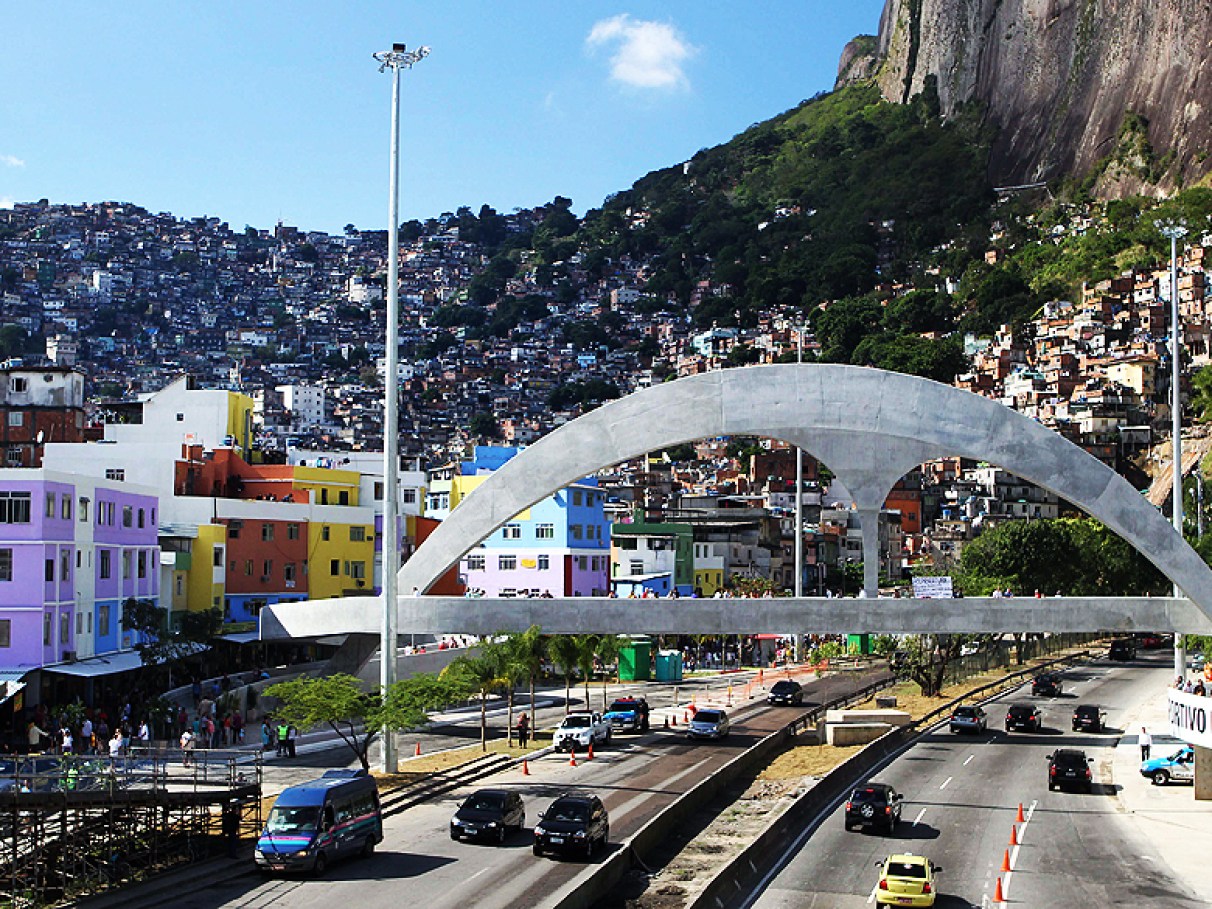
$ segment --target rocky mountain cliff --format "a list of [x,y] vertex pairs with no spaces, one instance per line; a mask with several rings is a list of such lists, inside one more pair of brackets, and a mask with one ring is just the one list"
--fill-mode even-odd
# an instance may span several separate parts
[[989,175],[997,186],[1051,180],[1069,175],[1089,177],[1097,195],[1167,192],[1199,182],[1212,172],[1212,0],[886,0],[877,40],[863,36],[848,44],[839,67],[839,85],[874,76],[886,99],[903,102],[936,83],[942,113],[949,117],[969,101],[980,102],[999,133],[992,152]]

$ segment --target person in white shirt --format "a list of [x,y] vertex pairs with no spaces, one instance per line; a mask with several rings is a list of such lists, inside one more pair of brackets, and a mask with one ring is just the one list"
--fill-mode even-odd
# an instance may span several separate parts
[[81,731],[81,753],[86,754],[92,753],[93,725],[91,719],[85,717],[82,723],[80,733]]
[[1141,762],[1147,761],[1149,758],[1152,741],[1151,735],[1147,731],[1146,727],[1142,726],[1137,740],[1141,750]]
[[121,729],[117,728],[109,742],[109,754],[111,758],[116,758],[120,756],[122,752],[123,740]]

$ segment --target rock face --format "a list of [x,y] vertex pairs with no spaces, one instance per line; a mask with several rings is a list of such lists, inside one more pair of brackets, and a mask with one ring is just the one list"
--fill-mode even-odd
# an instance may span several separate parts
[[1106,196],[1127,191],[1164,192],[1196,183],[1212,170],[1212,60],[1212,0],[886,0],[877,41],[858,39],[846,47],[839,70],[839,84],[874,75],[886,99],[903,102],[925,88],[928,77],[935,76],[943,115],[953,115],[969,100],[982,103],[987,118],[999,131],[991,161],[991,178],[999,186],[1098,173],[1096,189]]

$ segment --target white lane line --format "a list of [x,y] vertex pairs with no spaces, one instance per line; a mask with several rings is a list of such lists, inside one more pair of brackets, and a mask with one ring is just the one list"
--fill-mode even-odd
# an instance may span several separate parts
[[946,788],[948,784],[952,781],[953,777],[948,777],[940,786],[940,791]]
[[867,904],[871,904],[874,902],[878,888],[878,880],[876,884],[873,888],[866,901]]
[[[622,817],[652,796],[650,792],[643,792],[620,805],[609,808],[616,817]],[[683,771],[661,782],[661,787],[668,787],[694,773],[706,764],[711,762],[713,758],[705,758]]]
[[1025,831],[1038,804],[1038,800],[1032,801],[1024,816],[1024,820],[1018,828],[1016,839],[1017,843],[1012,849],[1010,857],[1011,871],[1005,873],[1002,879],[1003,896],[1006,901],[1010,899],[1010,882],[1013,874],[1013,870],[1017,865],[1017,861],[1021,845],[1024,839]]
[[918,814],[913,821],[912,826],[916,826],[920,822],[926,811],[926,808],[923,808]]
[[974,759],[975,755],[973,755],[975,754],[971,755],[963,762],[963,766],[967,766],[969,762],[970,762]]

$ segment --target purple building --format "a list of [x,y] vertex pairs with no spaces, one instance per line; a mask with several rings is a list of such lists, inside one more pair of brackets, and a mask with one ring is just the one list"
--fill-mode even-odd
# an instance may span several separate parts
[[44,667],[71,666],[90,657],[130,649],[138,642],[121,629],[121,604],[130,597],[159,602],[159,556],[156,496],[149,491],[122,483],[37,469],[0,469],[0,669],[7,678]]

